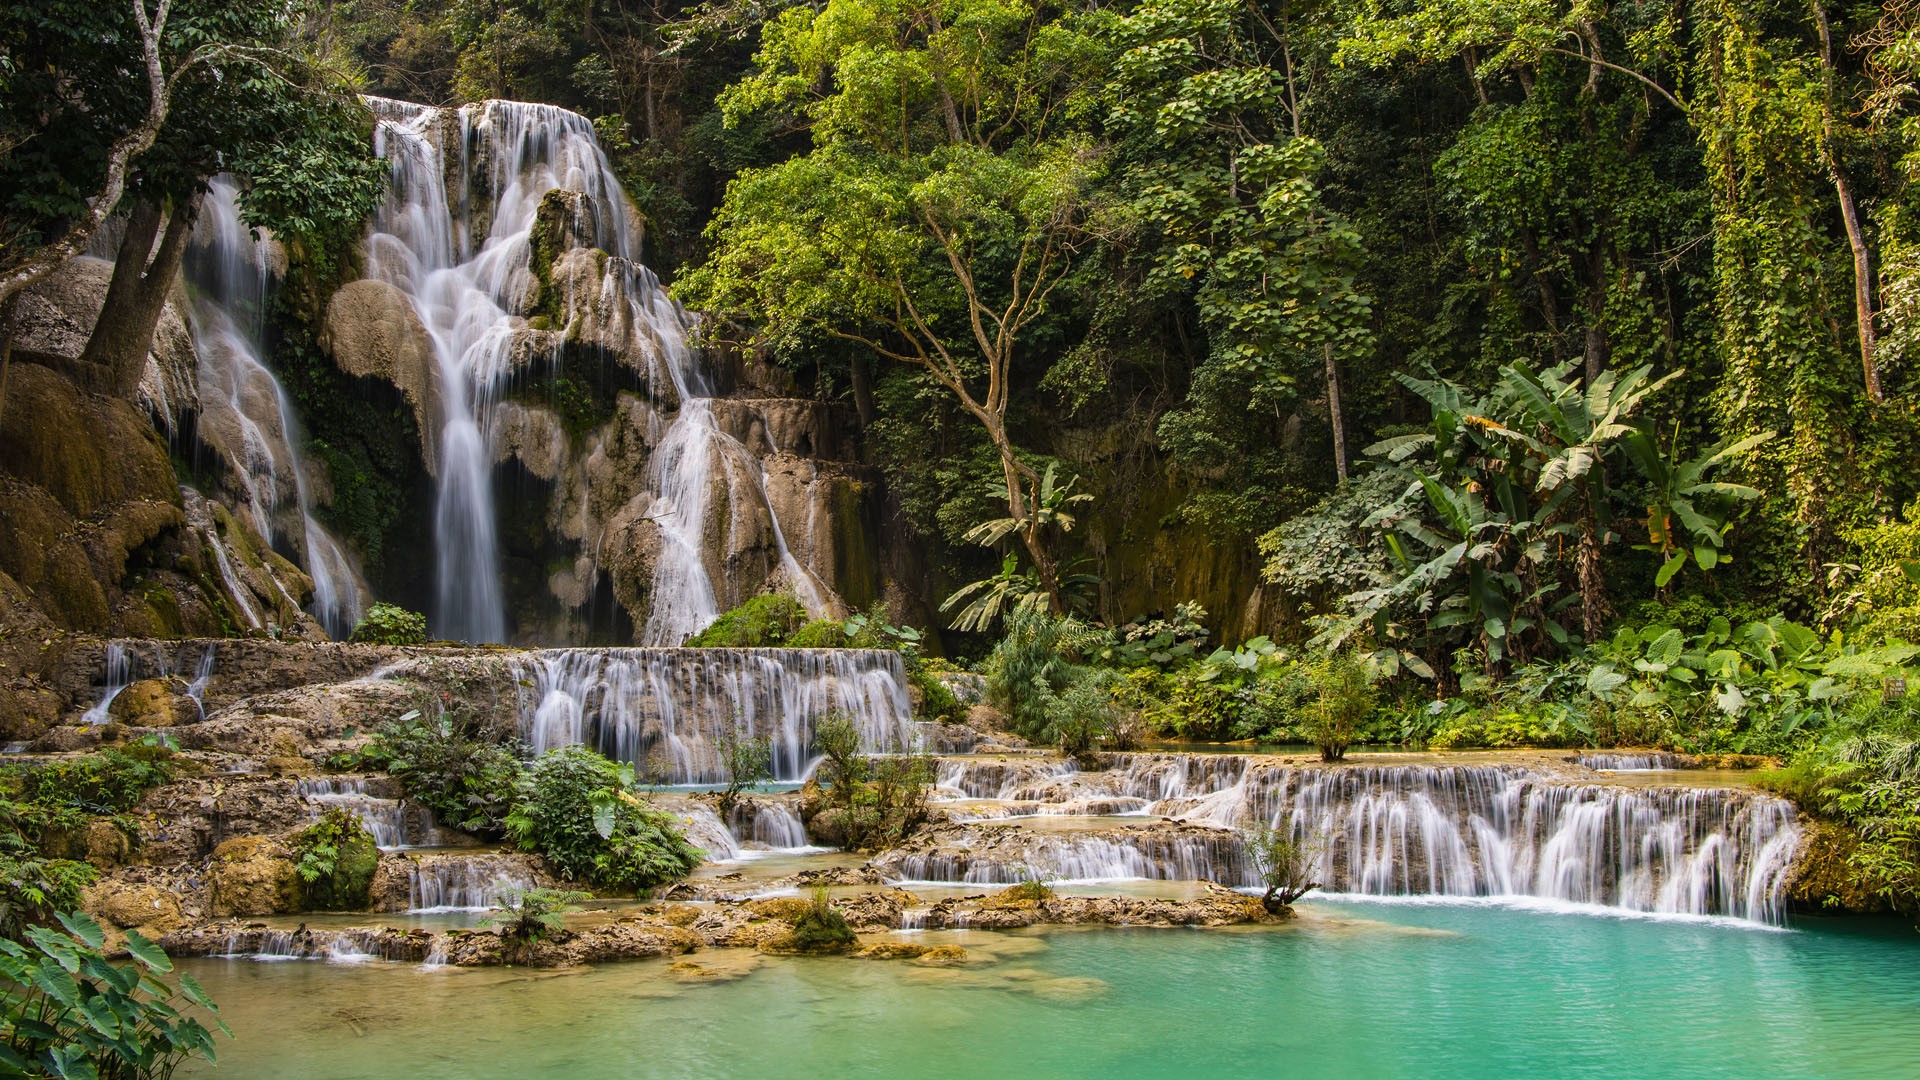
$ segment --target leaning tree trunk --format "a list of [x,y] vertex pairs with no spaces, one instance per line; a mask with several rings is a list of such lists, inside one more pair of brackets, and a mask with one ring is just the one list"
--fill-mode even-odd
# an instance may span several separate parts
[[102,308],[81,358],[83,368],[92,372],[98,388],[114,397],[131,397],[142,378],[158,322],[179,268],[198,206],[198,198],[180,202],[166,219],[163,232],[161,209],[144,200],[137,203],[129,220]]

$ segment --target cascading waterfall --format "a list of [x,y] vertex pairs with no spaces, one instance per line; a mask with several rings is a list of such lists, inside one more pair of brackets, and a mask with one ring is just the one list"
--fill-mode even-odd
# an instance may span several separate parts
[[[1030,815],[1074,807],[1097,795],[1148,800],[1147,813],[1188,823],[1167,828],[1091,829],[1060,834],[996,825],[974,825],[936,850],[893,857],[883,869],[903,879],[1006,883],[1027,877],[1201,879],[1248,887],[1254,880],[1233,827],[1256,821],[1284,830],[1317,854],[1316,878],[1328,892],[1382,896],[1523,897],[1641,912],[1725,916],[1776,924],[1784,917],[1782,895],[1801,832],[1790,802],[1760,793],[1712,788],[1628,788],[1566,781],[1520,766],[1430,766],[1290,768],[1229,756],[1119,755],[1106,773],[1063,772],[1048,780],[1033,765],[1007,776],[1007,762],[943,762],[942,786],[983,791],[995,782],[1011,808]],[[975,785],[964,774],[980,769]]]
[[[375,98],[377,152],[391,163],[393,192],[376,216],[368,245],[368,276],[391,284],[406,296],[430,336],[437,365],[440,416],[436,450],[436,631],[440,636],[478,641],[503,641],[507,632],[491,471],[495,403],[513,367],[516,335],[528,325],[520,309],[534,287],[531,238],[542,199],[554,189],[581,193],[595,246],[606,252],[602,294],[626,303],[629,350],[671,380],[680,406],[649,459],[648,480],[656,499],[650,512],[662,535],[642,643],[675,646],[720,614],[706,553],[714,469],[723,456],[753,481],[754,497],[767,503],[759,462],[716,424],[700,355],[687,343],[693,322],[642,265],[630,206],[586,118],[553,106],[490,100],[455,113],[459,175],[469,186],[450,198],[445,143],[438,132],[450,114],[428,107]],[[791,555],[769,505],[780,563],[802,601],[813,611],[825,608],[824,589]],[[468,158],[486,161],[485,192],[472,192]]]
[[132,683],[132,665],[125,644],[116,641],[108,643],[105,650],[105,679],[102,697],[82,715],[83,722],[93,726],[108,722],[110,707],[114,699]]
[[1685,767],[1685,762],[1679,755],[1662,752],[1640,753],[1590,753],[1580,755],[1577,759],[1578,765],[1598,771],[1620,772],[1665,771],[1677,770]]
[[[211,181],[184,270],[196,294],[190,321],[198,358],[202,429],[222,451],[248,497],[241,509],[261,536],[270,539],[299,530],[288,539],[303,553],[303,565],[314,584],[313,612],[332,637],[345,637],[364,610],[364,591],[357,572],[339,544],[314,518],[295,416],[282,386],[263,362],[264,318],[269,285],[265,241],[242,222],[237,204],[238,186],[229,175]],[[229,557],[215,535],[212,539],[216,560],[243,617],[258,629],[261,619],[238,582]],[[275,515],[290,488],[297,517],[287,529],[280,529]]]
[[522,862],[511,856],[485,855],[433,855],[416,857],[410,870],[407,911],[413,913],[437,913],[486,910],[500,906],[504,899],[533,887],[537,884]]
[[537,753],[563,745],[585,744],[671,783],[706,783],[725,778],[719,752],[724,732],[770,739],[776,780],[803,780],[811,767],[814,725],[829,712],[845,713],[856,724],[865,751],[879,753],[915,750],[922,741],[906,695],[904,669],[898,653],[880,650],[714,649],[633,649],[547,650],[512,657],[511,678],[518,687],[520,732]]
[[382,851],[449,846],[454,839],[439,829],[430,812],[399,799],[382,797],[371,793],[364,778],[304,778],[296,783],[296,792],[315,807],[315,817],[328,808],[344,808],[362,823]]

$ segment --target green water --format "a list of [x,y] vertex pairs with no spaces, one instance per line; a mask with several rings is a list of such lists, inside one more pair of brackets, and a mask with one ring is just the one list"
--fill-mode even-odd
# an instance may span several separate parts
[[1318,902],[1284,931],[1087,930],[1036,935],[959,934],[983,959],[960,969],[841,959],[763,960],[732,950],[699,953],[696,962],[752,968],[733,979],[687,979],[655,961],[564,973],[433,970],[374,963],[196,961],[185,964],[222,1004],[238,1039],[221,1047],[222,1066],[190,1074],[304,1080],[709,1077],[1662,1077],[1912,1077],[1920,1074],[1920,936],[1904,925],[1831,921],[1786,933],[1705,924],[1553,914],[1475,907]]

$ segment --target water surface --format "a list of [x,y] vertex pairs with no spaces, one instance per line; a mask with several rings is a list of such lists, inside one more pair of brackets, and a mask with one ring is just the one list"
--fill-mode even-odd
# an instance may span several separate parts
[[1912,1077],[1920,1060],[1920,937],[1904,924],[1820,920],[1786,933],[1720,922],[1553,914],[1494,906],[1322,900],[1301,905],[1303,918],[1285,930],[1096,930],[954,935],[985,961],[954,969],[840,959],[763,959],[734,950],[701,951],[689,959],[720,974],[686,977],[659,960],[567,972],[424,969],[404,965],[202,960],[183,965],[209,986],[239,1038],[221,1047],[222,1066],[189,1075],[348,1080],[436,1077],[591,1080],[663,1077],[1422,1077]]

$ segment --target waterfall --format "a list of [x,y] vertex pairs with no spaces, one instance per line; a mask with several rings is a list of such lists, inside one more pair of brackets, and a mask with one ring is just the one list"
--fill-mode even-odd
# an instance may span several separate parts
[[296,783],[296,793],[315,806],[315,821],[325,809],[337,807],[346,809],[364,826],[380,850],[389,850],[451,846],[456,837],[450,837],[440,829],[429,811],[399,799],[376,796],[370,792],[364,777],[302,779]]
[[1119,877],[1211,880],[1237,886],[1255,884],[1234,827],[1257,821],[1283,830],[1308,847],[1317,867],[1314,876],[1328,892],[1366,895],[1531,898],[1639,912],[1729,916],[1768,924],[1782,921],[1784,886],[1801,833],[1790,802],[1757,792],[1704,788],[1629,788],[1566,781],[1522,766],[1285,767],[1241,756],[1113,755],[1111,770],[1095,773],[1061,770],[1047,777],[1040,763],[943,761],[941,786],[1006,799],[999,807],[970,808],[950,815],[956,820],[1089,812],[1100,798],[1148,800],[1147,813],[1181,820],[1185,825],[1036,832],[1003,825],[964,826],[959,839],[882,860],[885,872],[905,879],[1005,883],[1036,875],[1075,880]]
[[1590,753],[1580,755],[1577,759],[1578,765],[1598,771],[1625,772],[1678,770],[1685,767],[1685,760],[1676,754],[1661,752],[1639,753]]
[[109,710],[113,700],[132,683],[132,666],[126,647],[122,642],[109,642],[105,650],[105,678],[102,697],[82,715],[83,722],[92,725],[105,724],[109,718]]
[[520,732],[537,753],[563,745],[586,744],[614,759],[632,763],[645,775],[673,783],[708,783],[725,779],[719,751],[724,731],[771,740],[775,779],[802,781],[811,769],[814,725],[831,711],[845,714],[855,722],[867,753],[917,750],[923,740],[911,716],[900,655],[884,650],[716,649],[625,648],[545,650],[512,656],[510,671],[517,688]]
[[775,850],[797,850],[810,848],[803,822],[793,806],[784,801],[765,800],[737,805],[729,821],[729,832],[744,842]]
[[358,963],[376,959],[395,961],[422,961],[430,955],[430,949],[441,949],[438,935],[433,936],[433,945],[429,947],[424,935],[410,935],[389,928],[307,929],[290,930],[248,925],[227,936],[219,955],[226,958],[268,961],[303,959],[321,959],[338,963]]
[[206,715],[205,695],[214,673],[216,658],[216,650],[212,644],[207,644],[196,664],[194,676],[187,686],[186,695],[195,702],[198,716],[204,720]]
[[[300,433],[284,389],[262,360],[268,281],[265,241],[242,223],[237,203],[238,185],[230,175],[212,179],[183,271],[196,294],[190,319],[199,365],[202,437],[220,452],[247,496],[240,510],[263,539],[284,535],[297,547],[314,586],[313,613],[333,638],[345,637],[365,608],[358,573],[337,541],[315,519],[304,466],[299,453]],[[216,533],[208,530],[218,568],[244,619],[256,629],[263,624]],[[286,494],[292,494],[292,519],[283,530],[276,514]]]
[[[759,462],[716,423],[701,355],[687,343],[694,319],[668,297],[642,263],[636,218],[586,118],[553,106],[492,100],[451,113],[425,106],[372,98],[378,121],[375,150],[391,164],[392,193],[374,221],[368,244],[368,274],[403,293],[429,334],[437,368],[439,413],[433,466],[436,477],[436,634],[475,641],[501,641],[507,631],[492,480],[495,405],[517,362],[524,362],[525,300],[539,288],[531,265],[532,237],[543,198],[554,190],[580,193],[573,224],[590,232],[593,245],[606,253],[599,298],[625,306],[623,354],[645,358],[649,371],[670,380],[680,406],[648,459],[647,478],[661,540],[642,642],[676,646],[720,614],[707,539],[719,509],[710,505],[716,470],[726,464],[751,481],[751,497],[767,504]],[[826,608],[825,590],[792,556],[768,505],[780,566],[810,611]],[[448,191],[449,152],[457,152],[458,193]]]
[[415,858],[410,868],[407,908],[408,913],[437,913],[486,910],[499,907],[505,898],[534,887],[536,882],[521,859],[511,856],[483,855],[435,855]]

